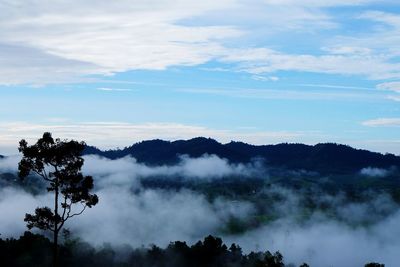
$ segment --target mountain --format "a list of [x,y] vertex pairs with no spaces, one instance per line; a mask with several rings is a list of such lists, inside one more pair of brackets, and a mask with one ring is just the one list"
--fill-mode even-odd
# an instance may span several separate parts
[[250,162],[256,158],[262,159],[267,166],[295,170],[303,170],[316,171],[322,174],[345,174],[357,172],[366,167],[385,168],[396,168],[400,169],[400,157],[392,154],[383,154],[360,149],[356,149],[346,145],[331,143],[325,143],[313,145],[283,143],[275,145],[252,145],[241,142],[231,142],[226,144],[222,144],[213,139],[201,137],[197,137],[189,140],[168,141],[156,140],[143,141],[122,149],[103,151],[91,146],[86,147],[84,154],[94,154],[111,159],[115,159],[130,156],[136,158],[138,162],[145,163],[151,165],[173,164],[179,161],[179,155],[188,155],[191,157],[199,157],[205,154],[214,154],[222,158],[227,158],[230,162],[241,163],[246,163]]

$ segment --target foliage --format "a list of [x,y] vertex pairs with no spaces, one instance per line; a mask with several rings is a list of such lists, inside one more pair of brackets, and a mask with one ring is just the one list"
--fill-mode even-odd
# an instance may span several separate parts
[[[218,267],[284,267],[283,256],[278,252],[274,253],[266,252],[252,252],[249,254],[243,254],[241,248],[233,243],[229,248],[223,243],[221,239],[211,236],[209,236],[202,240],[191,246],[179,241],[173,242],[164,249],[154,245],[149,248],[143,248],[137,249],[125,248],[124,252],[118,251],[109,246],[105,246],[99,249],[95,249],[88,244],[78,241],[70,241],[61,246],[61,251],[64,256],[60,259],[60,266],[64,267],[75,266],[95,266],[120,267],[124,266],[147,267]],[[31,266],[50,266],[50,261],[46,253],[50,250],[51,242],[43,236],[27,232],[17,240],[13,239],[0,240],[0,257],[7,266],[16,266],[20,267]]]
[[[63,256],[60,260],[60,267],[71,267],[75,266],[86,267],[92,266],[101,267],[220,267],[274,267],[295,266],[292,264],[285,264],[283,256],[278,252],[272,253],[268,251],[264,252],[251,252],[245,255],[239,245],[233,244],[228,247],[224,244],[220,238],[209,236],[202,241],[199,241],[193,245],[189,246],[184,242],[179,241],[171,242],[165,249],[154,245],[148,248],[143,248],[133,249],[127,246],[122,248],[116,249],[108,245],[95,249],[90,244],[76,240],[69,240],[60,246],[60,252]],[[33,234],[29,232],[25,232],[19,239],[0,239],[0,252],[1,266],[16,267],[43,267],[50,266],[51,260],[48,255],[51,250],[51,243],[49,239],[37,234]],[[368,263],[364,267],[384,267],[384,264],[372,263]],[[310,267],[305,262],[299,267]]]
[[[63,141],[59,139],[53,139],[50,133],[44,133],[42,138],[39,139],[36,144],[29,146],[25,140],[20,141],[19,150],[23,155],[18,167],[18,173],[20,178],[24,179],[32,172],[42,178],[47,182],[47,190],[54,193],[54,209],[47,207],[37,207],[34,214],[26,214],[25,219],[28,229],[37,228],[43,230],[52,231],[54,239],[54,260],[56,266],[57,256],[57,251],[58,235],[67,220],[82,213],[87,207],[91,207],[97,204],[98,200],[97,195],[89,193],[93,186],[93,178],[90,176],[83,176],[81,171],[84,161],[81,155],[86,143],[74,141]],[[74,204],[81,204],[82,208],[76,212],[73,211]]]
[[205,154],[214,154],[222,158],[227,158],[230,162],[243,163],[249,162],[256,158],[262,159],[267,163],[269,167],[282,168],[293,170],[304,170],[317,172],[323,175],[332,174],[353,174],[366,167],[389,168],[393,166],[400,168],[400,157],[392,154],[382,154],[359,149],[355,149],[350,146],[332,143],[325,143],[312,146],[303,144],[289,144],[285,143],[274,145],[266,145],[256,146],[240,142],[231,142],[227,144],[222,144],[210,138],[198,137],[186,141],[180,140],[171,142],[160,140],[154,140],[144,141],[122,149],[102,151],[94,147],[85,147],[85,154],[95,154],[112,159],[121,158],[127,156],[131,156],[137,159],[139,162],[153,165],[176,164],[179,160],[179,155],[187,155],[194,158],[199,157]]

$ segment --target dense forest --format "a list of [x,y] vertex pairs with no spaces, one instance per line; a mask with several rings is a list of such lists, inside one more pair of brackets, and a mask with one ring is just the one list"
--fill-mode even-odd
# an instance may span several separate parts
[[[71,267],[75,266],[86,267],[92,266],[101,267],[285,267],[295,267],[292,264],[286,265],[283,255],[278,252],[272,253],[268,251],[264,252],[251,252],[247,254],[243,253],[241,247],[235,244],[229,246],[225,245],[221,239],[213,236],[209,236],[200,241],[190,246],[183,242],[178,241],[172,242],[165,248],[161,248],[155,245],[148,248],[138,248],[134,249],[128,246],[119,247],[117,250],[109,245],[105,245],[97,249],[87,243],[82,242],[77,239],[71,240],[67,239],[60,247],[60,267]],[[19,239],[0,239],[0,252],[1,266],[14,267],[43,267],[51,265],[51,244],[50,240],[43,236],[29,232],[25,232]],[[374,263],[367,263],[364,267],[384,267],[384,264]],[[303,263],[299,267],[308,267],[308,263]]]
[[103,151],[91,146],[86,147],[84,154],[94,154],[113,159],[121,158],[127,156],[132,156],[140,162],[152,165],[173,164],[179,162],[179,155],[187,155],[191,157],[199,157],[205,154],[216,155],[221,158],[225,158],[232,162],[241,163],[250,162],[255,159],[262,159],[268,166],[273,167],[289,169],[300,169],[317,172],[322,175],[329,174],[345,174],[354,173],[365,167],[372,166],[380,168],[400,167],[400,157],[392,154],[383,154],[360,149],[356,149],[346,145],[331,143],[327,143],[312,145],[283,143],[275,145],[252,145],[241,142],[231,142],[226,144],[222,144],[213,139],[200,137],[187,140],[171,141],[155,140],[143,141],[122,149]]

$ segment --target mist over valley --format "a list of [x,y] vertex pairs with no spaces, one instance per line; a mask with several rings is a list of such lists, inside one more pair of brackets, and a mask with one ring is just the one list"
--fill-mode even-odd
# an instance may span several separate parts
[[[108,244],[117,249],[126,245],[133,248],[148,247],[154,244],[164,248],[173,241],[184,241],[192,245],[209,235],[221,237],[224,242],[239,244],[245,253],[253,251],[278,251],[283,254],[285,263],[299,265],[306,261],[311,266],[324,266],[327,262],[333,266],[361,266],[368,262],[383,262],[388,266],[395,266],[399,259],[400,241],[396,237],[400,234],[399,177],[400,157],[393,155],[385,155],[334,144],[322,144],[314,146],[306,146],[298,144],[285,144],[273,146],[252,146],[242,143],[221,144],[211,139],[197,138],[192,140],[175,142],[153,141],[141,142],[123,150],[101,151],[89,146],[85,151],[83,173],[94,177],[94,191],[100,198],[99,204],[66,225],[71,234],[68,239],[78,238],[96,248],[100,248]],[[22,180],[17,177],[17,166],[22,157],[18,155],[0,158],[0,214],[0,231],[2,238],[19,237],[25,230],[24,215],[38,206],[49,204],[53,201],[43,182],[35,176]],[[238,144],[241,150],[232,150]]]

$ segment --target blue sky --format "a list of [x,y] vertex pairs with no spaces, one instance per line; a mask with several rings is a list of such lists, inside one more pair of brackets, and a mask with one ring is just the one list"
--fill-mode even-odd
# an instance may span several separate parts
[[158,0],[104,1],[10,1],[0,0],[0,154],[14,153],[19,139],[24,138],[33,141],[44,131],[51,131],[58,137],[79,139],[103,148],[123,147],[144,139],[158,138],[172,140],[203,136],[211,137],[223,142],[238,140],[256,144],[295,142],[314,144],[320,142],[337,142],[381,152],[400,153],[400,4],[393,0],[381,1],[359,0],[340,1],[336,0],[266,0],[174,1]]

